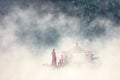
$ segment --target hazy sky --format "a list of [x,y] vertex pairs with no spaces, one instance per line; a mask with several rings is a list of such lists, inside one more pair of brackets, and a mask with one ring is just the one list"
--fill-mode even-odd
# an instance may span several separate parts
[[[62,11],[61,7],[56,5],[58,4],[57,3],[53,3],[49,0],[0,0],[0,80],[54,80],[108,80],[119,80],[120,78],[119,73],[120,75],[120,62],[119,64],[120,58],[120,49],[119,51],[120,45],[120,25],[116,23],[115,23],[114,19],[111,19],[106,17],[98,16],[88,24],[85,23],[80,17],[72,16]],[[72,48],[77,41],[78,41],[79,45],[87,50],[93,51],[95,53],[99,56],[100,62],[93,66],[85,64],[82,66],[68,66],[60,70],[54,70],[49,67],[43,67],[42,64],[47,63],[45,64],[49,64],[51,59],[51,51],[53,48],[57,48],[56,49],[57,54],[62,53],[59,51],[66,50]],[[34,54],[38,54],[39,55],[34,55]],[[60,78],[61,75],[61,79]]]

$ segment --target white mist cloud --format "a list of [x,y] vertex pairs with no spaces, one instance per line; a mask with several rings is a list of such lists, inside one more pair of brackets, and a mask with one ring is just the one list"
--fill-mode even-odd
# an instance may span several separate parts
[[[119,51],[120,45],[120,41],[119,37],[115,37],[118,32],[117,32],[108,31],[114,29],[107,23],[104,25],[109,25],[109,28],[106,28],[107,32],[106,31],[106,36],[96,40],[95,41],[90,43],[89,40],[87,43],[87,40],[83,41],[83,36],[80,35],[82,34],[77,34],[77,36],[71,35],[71,33],[73,33],[77,31],[78,26],[81,27],[81,25],[79,25],[80,20],[77,19],[73,17],[66,16],[66,15],[62,13],[56,14],[58,16],[54,16],[56,15],[52,13],[45,13],[42,17],[33,9],[35,8],[30,8],[26,10],[23,10],[19,8],[16,8],[12,10],[12,12],[8,14],[10,15],[5,16],[0,27],[1,28],[0,33],[0,80],[119,80],[120,78],[119,76],[120,72],[120,62],[119,64],[120,58],[120,49]],[[85,47],[94,51],[98,54],[100,62],[97,63],[92,65],[87,64],[81,65],[68,65],[65,67],[59,69],[55,69],[49,66],[43,66],[43,64],[50,64],[51,60],[51,51],[53,47],[45,48],[47,47],[42,44],[45,40],[40,39],[42,43],[38,44],[42,46],[39,51],[36,47],[33,42],[36,40],[35,43],[37,41],[33,34],[35,33],[32,31],[35,30],[33,29],[40,31],[39,30],[43,32],[41,33],[47,32],[46,28],[55,28],[60,36],[60,38],[57,42],[59,46],[56,46],[57,56],[63,50],[69,49],[72,48],[77,40],[80,42],[80,46]],[[17,31],[18,27],[23,29],[20,32],[23,30],[23,33],[28,31],[28,34],[23,34],[23,36],[26,35],[28,36],[23,37],[19,38],[18,37],[16,34],[16,29]],[[18,39],[22,40],[20,39],[23,38],[23,44],[18,41]],[[39,36],[43,38],[47,36],[48,35],[46,35]],[[118,28],[117,28],[112,31],[117,31]],[[79,40],[80,38],[77,37],[81,37],[81,42]],[[56,37],[52,38],[56,40]],[[33,55],[37,53],[39,55]],[[26,38],[26,37],[30,37],[31,38]],[[24,40],[26,40],[25,44]],[[108,22],[111,23],[112,25],[112,22]],[[30,32],[32,32],[33,32],[33,33],[29,33]],[[108,37],[110,36],[111,38]]]

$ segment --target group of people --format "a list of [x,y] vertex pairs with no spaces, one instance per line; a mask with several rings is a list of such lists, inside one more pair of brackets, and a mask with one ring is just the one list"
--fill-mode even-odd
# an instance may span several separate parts
[[[52,56],[51,66],[56,67],[61,67],[65,65],[66,63],[70,63],[69,62],[68,60],[69,60],[68,56],[64,55],[66,54],[61,54],[61,57],[57,63],[57,59],[55,49],[53,49],[52,54],[51,52]],[[93,62],[97,59],[99,58],[97,57],[95,57],[94,54],[93,54],[89,52],[90,53],[87,53],[85,54],[86,58],[87,61],[91,63],[92,62]]]
[[60,58],[58,63],[57,64],[57,59],[55,49],[53,49],[52,54],[52,59],[51,66],[56,67],[60,67],[64,65],[65,61],[65,55],[63,53],[61,56],[61,58]]

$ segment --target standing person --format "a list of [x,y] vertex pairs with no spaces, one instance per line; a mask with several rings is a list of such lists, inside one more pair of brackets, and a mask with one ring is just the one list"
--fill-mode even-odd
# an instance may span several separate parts
[[56,54],[55,49],[53,49],[52,54],[52,60],[51,64],[53,67],[57,67]]

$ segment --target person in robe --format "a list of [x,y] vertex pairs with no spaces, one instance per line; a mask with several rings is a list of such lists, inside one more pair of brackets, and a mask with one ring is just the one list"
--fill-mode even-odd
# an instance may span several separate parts
[[55,50],[54,48],[51,54],[52,54],[52,59],[51,66],[56,67],[57,67],[57,59]]

